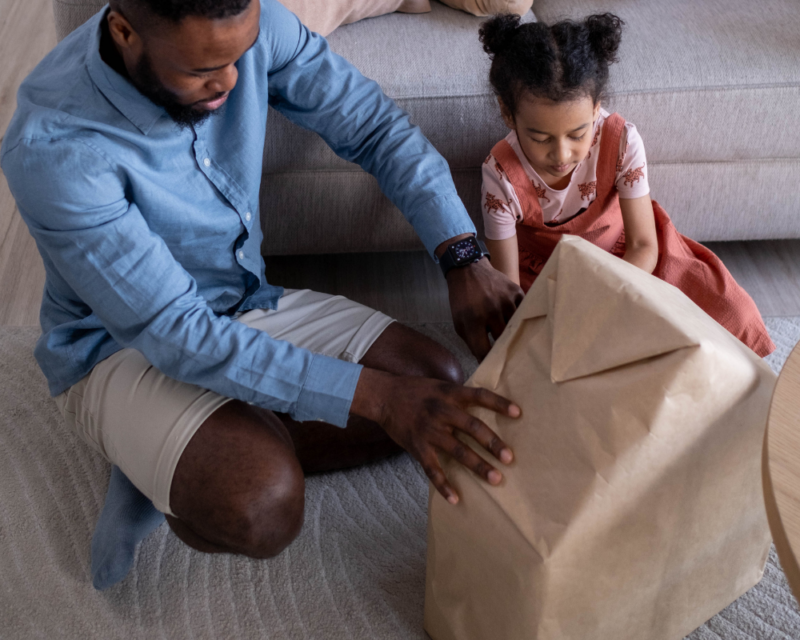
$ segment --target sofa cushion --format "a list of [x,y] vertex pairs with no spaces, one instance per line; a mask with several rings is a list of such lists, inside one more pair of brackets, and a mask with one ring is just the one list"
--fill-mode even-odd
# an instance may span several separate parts
[[[378,16],[393,12],[418,13],[430,11],[430,0],[278,0],[302,19],[308,27],[325,36],[342,24],[349,24],[366,18]],[[59,41],[101,9],[107,2],[103,0],[53,0],[55,11],[56,33]]]
[[[608,107],[637,125],[642,134],[650,162],[709,162],[800,157],[800,127],[796,127],[800,94],[800,2],[780,0],[757,6],[748,0],[649,0],[632,3],[608,0],[601,5],[591,0],[536,0],[535,9],[538,19],[550,22],[566,17],[578,18],[597,11],[612,10],[626,21],[618,64],[612,67]],[[355,64],[366,75],[376,80],[412,117],[455,169],[477,168],[496,141],[506,134],[488,80],[489,61],[478,40],[478,29],[483,19],[456,12],[432,1],[432,13],[415,16],[389,16],[340,28],[329,37],[331,48]],[[347,169],[349,164],[337,159],[315,135],[301,132],[278,116],[270,124],[264,171]]]
[[308,28],[324,36],[329,34],[341,25],[353,23],[366,18],[375,17],[396,11],[404,13],[422,13],[431,11],[429,0],[278,0],[285,6],[299,17]]
[[[793,0],[776,0],[756,5],[748,0],[648,0],[632,3],[608,0],[600,5],[592,0],[536,0],[536,14],[548,23],[566,17],[576,18],[600,11],[614,11],[626,21],[619,62],[612,67],[609,107],[636,124],[643,135],[650,162],[705,162],[800,157],[800,127],[796,126],[800,97],[800,4]],[[431,13],[416,15],[390,15],[341,27],[328,37],[332,48],[377,82],[411,115],[455,169],[476,168],[504,131],[487,79],[489,62],[478,41],[477,30],[484,19],[455,11],[433,1]],[[327,169],[358,169],[337,158],[316,135],[302,131],[279,116],[271,123],[265,154],[264,172]],[[101,0],[54,0],[59,38],[89,18],[104,4]]]
[[54,15],[57,39],[60,41],[95,14],[107,3],[102,0],[53,0]]
[[[488,82],[489,60],[478,39],[478,29],[485,19],[454,10],[433,1],[431,13],[416,15],[392,15],[341,27],[328,37],[331,48],[354,64],[364,75],[377,81],[386,93],[406,110],[454,169],[479,166],[495,142],[506,134],[507,130],[500,119],[497,104]],[[356,166],[339,159],[317,135],[303,131],[272,111],[268,130],[263,169],[267,173],[297,170],[360,170]],[[525,19],[530,20],[533,16],[530,12]]]
[[[380,191],[374,178],[361,171],[294,171],[283,173],[264,174],[262,181],[261,201],[264,238],[263,253],[271,255],[311,254],[349,252],[423,250],[422,244],[403,217]],[[699,241],[728,241],[745,239],[800,238],[798,183],[800,160],[778,159],[729,162],[661,163],[652,166],[649,178],[652,195],[668,212],[680,232]],[[458,192],[481,234],[483,227],[480,205],[481,169],[453,170],[453,178]]]

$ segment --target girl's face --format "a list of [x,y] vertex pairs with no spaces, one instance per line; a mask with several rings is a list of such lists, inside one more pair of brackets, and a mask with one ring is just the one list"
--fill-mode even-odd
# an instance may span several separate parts
[[515,114],[510,114],[501,101],[500,105],[504,120],[508,126],[516,131],[521,147],[533,169],[551,188],[562,189],[566,187],[575,168],[587,155],[591,146],[593,125],[599,113],[600,103],[595,104],[590,96],[584,96],[573,101],[559,103],[527,94],[519,103]]

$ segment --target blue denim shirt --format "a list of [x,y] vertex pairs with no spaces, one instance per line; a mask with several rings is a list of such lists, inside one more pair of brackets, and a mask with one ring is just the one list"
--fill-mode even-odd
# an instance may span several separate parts
[[446,162],[398,107],[348,62],[331,52],[325,39],[309,31],[276,0],[262,0],[261,33],[256,44],[237,63],[239,78],[222,112],[193,128],[179,128],[168,115],[101,60],[99,51],[103,10],[59,44],[28,77],[19,90],[17,110],[2,144],[2,167],[19,208],[43,258],[47,275],[40,316],[43,332],[34,352],[55,396],[83,378],[100,361],[123,348],[135,348],[167,376],[304,420],[319,419],[344,427],[362,367],[306,351],[233,321],[232,312],[275,307],[284,290],[266,282],[258,195],[269,105],[299,125],[317,132],[343,158],[359,164],[378,179],[381,188],[414,226],[430,253],[445,239],[475,230],[455,190]]

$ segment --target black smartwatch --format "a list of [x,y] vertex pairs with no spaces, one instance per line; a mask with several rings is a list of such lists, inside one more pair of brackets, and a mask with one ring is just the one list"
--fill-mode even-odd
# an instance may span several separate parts
[[477,262],[484,256],[489,257],[489,254],[484,244],[474,236],[457,241],[449,245],[445,251],[439,259],[440,266],[445,276],[451,269],[468,265]]

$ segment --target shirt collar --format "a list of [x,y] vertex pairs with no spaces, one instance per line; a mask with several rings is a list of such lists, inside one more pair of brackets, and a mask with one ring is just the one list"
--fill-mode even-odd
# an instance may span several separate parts
[[151,101],[137,90],[130,81],[119,74],[103,61],[100,54],[100,47],[103,22],[108,12],[108,7],[92,18],[94,22],[88,45],[89,49],[87,53],[87,70],[92,81],[109,102],[137,127],[146,136],[157,120],[166,114],[165,110]]

